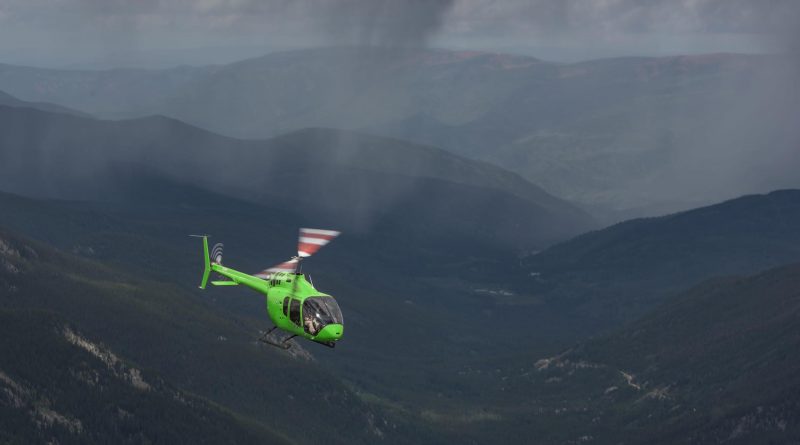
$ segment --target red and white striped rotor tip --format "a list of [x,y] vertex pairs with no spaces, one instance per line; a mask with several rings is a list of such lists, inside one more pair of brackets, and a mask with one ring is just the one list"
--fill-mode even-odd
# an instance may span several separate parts
[[342,232],[331,230],[316,229],[308,228],[301,228],[299,232],[298,247],[298,255],[292,259],[271,267],[255,275],[260,278],[267,280],[271,278],[273,274],[281,272],[292,273],[296,271],[299,261],[312,255],[339,235]]
[[328,230],[307,228],[302,228],[299,230],[298,251],[298,256],[302,258],[308,257],[314,254],[322,247],[326,245],[339,235],[341,232],[332,230]]

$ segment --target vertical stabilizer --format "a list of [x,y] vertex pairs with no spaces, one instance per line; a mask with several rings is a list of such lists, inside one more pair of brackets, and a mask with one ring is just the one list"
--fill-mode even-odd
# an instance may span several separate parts
[[208,281],[211,270],[210,258],[208,244],[208,235],[190,235],[190,236],[202,238],[203,242],[204,269],[202,278],[201,283],[199,287],[201,289],[205,289]]

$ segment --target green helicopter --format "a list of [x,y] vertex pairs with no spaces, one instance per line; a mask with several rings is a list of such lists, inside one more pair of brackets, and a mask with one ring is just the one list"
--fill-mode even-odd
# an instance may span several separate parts
[[[223,244],[217,243],[209,253],[208,235],[192,235],[203,239],[204,262],[205,266],[200,288],[205,289],[212,271],[228,279],[209,282],[215,286],[229,286],[244,285],[266,296],[267,313],[274,326],[258,339],[264,343],[284,349],[291,348],[290,340],[298,336],[332,348],[343,335],[343,319],[341,311],[335,299],[331,296],[316,290],[305,274],[296,271],[301,260],[312,255],[339,235],[338,231],[317,229],[301,228],[299,233],[298,254],[287,261],[258,273],[251,275],[226,267],[222,263]],[[270,340],[267,336],[277,329],[286,332],[290,336],[278,342]]]

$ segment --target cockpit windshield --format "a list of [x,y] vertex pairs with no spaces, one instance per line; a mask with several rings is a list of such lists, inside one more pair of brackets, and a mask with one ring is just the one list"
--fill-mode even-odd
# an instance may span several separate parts
[[329,324],[343,324],[343,319],[341,311],[334,298],[323,296],[306,298],[303,304],[303,311],[304,327],[306,331],[312,335],[316,335],[323,328]]

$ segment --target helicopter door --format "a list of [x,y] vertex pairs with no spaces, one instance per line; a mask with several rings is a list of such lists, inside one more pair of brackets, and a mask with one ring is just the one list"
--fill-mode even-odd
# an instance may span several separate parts
[[290,320],[298,326],[301,326],[301,313],[300,306],[300,300],[292,298],[290,305],[289,314]]

